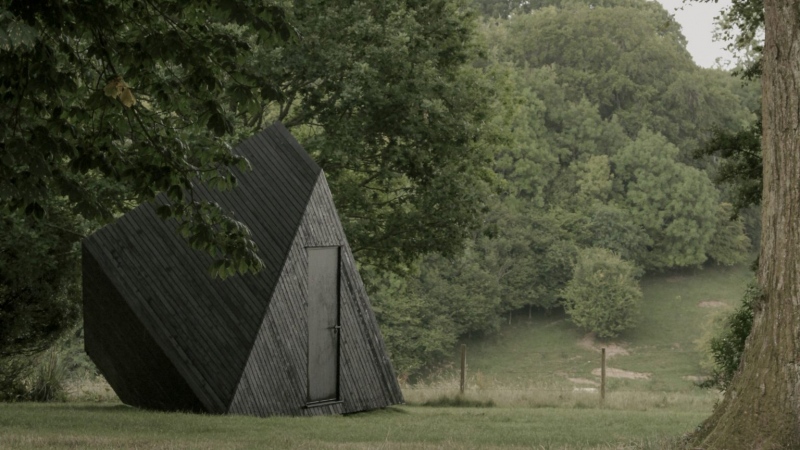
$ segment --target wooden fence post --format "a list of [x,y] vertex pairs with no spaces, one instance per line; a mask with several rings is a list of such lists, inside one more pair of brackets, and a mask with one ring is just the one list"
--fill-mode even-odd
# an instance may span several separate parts
[[602,347],[601,352],[601,377],[600,396],[601,404],[604,404],[605,399],[606,377],[606,349]]
[[466,345],[462,343],[461,347],[460,368],[460,394],[464,395],[466,384]]

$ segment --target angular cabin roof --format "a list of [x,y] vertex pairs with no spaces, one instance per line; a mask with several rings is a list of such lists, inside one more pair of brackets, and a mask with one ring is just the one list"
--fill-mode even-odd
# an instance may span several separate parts
[[131,310],[141,323],[131,326],[145,328],[156,342],[171,342],[171,346],[161,346],[169,361],[186,361],[164,371],[178,370],[210,412],[225,412],[231,402],[250,352],[315,185],[322,171],[293,137],[281,124],[276,124],[236,145],[233,153],[247,157],[253,170],[245,172],[233,170],[239,182],[233,190],[220,192],[199,186],[194,193],[202,199],[217,202],[223,210],[249,226],[266,268],[256,276],[239,276],[224,280],[214,280],[206,272],[212,261],[205,253],[192,250],[177,232],[175,220],[164,221],[157,216],[153,205],[145,203],[84,240],[84,250],[102,270],[115,290],[124,295]]

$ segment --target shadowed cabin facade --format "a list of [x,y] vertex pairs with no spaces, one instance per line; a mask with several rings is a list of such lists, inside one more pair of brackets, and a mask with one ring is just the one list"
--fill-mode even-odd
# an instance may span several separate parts
[[248,158],[253,170],[237,173],[237,187],[224,193],[199,186],[194,194],[215,202],[249,227],[266,267],[259,274],[238,275],[224,280],[212,279],[208,272],[212,258],[191,248],[177,232],[175,220],[160,220],[153,204],[142,205],[83,240],[84,348],[124,403],[150,409],[239,414],[259,416],[341,414],[386,407],[404,401],[376,321],[335,208],[323,171],[281,124],[275,124],[238,145],[233,152]]

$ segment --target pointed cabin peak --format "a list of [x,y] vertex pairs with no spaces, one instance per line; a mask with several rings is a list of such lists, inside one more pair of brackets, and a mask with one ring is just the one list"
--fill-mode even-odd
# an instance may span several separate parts
[[207,254],[191,249],[171,221],[160,220],[153,204],[143,204],[83,241],[84,325],[87,351],[124,403],[149,408],[258,415],[307,415],[354,412],[403,402],[375,319],[322,170],[279,122],[238,144],[233,152],[248,159],[253,170],[236,173],[238,185],[230,191],[218,191],[199,185],[195,194],[218,205],[249,227],[266,268],[257,274],[230,278],[223,283],[208,276],[211,260]]

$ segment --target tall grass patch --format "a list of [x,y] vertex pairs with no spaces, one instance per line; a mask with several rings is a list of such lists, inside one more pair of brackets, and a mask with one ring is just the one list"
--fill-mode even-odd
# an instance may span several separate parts
[[469,387],[464,394],[459,394],[459,380],[440,380],[433,383],[404,386],[403,391],[406,402],[410,405],[437,406],[459,406],[454,399],[459,399],[463,406],[488,405],[507,408],[603,409],[626,411],[676,410],[709,413],[713,407],[721,398],[721,394],[714,390],[701,389],[695,386],[685,391],[663,392],[642,390],[616,389],[613,385],[608,388],[605,400],[601,402],[599,386],[581,385],[577,386],[543,382],[511,385],[487,384],[482,388],[476,386],[472,377],[468,382]]

